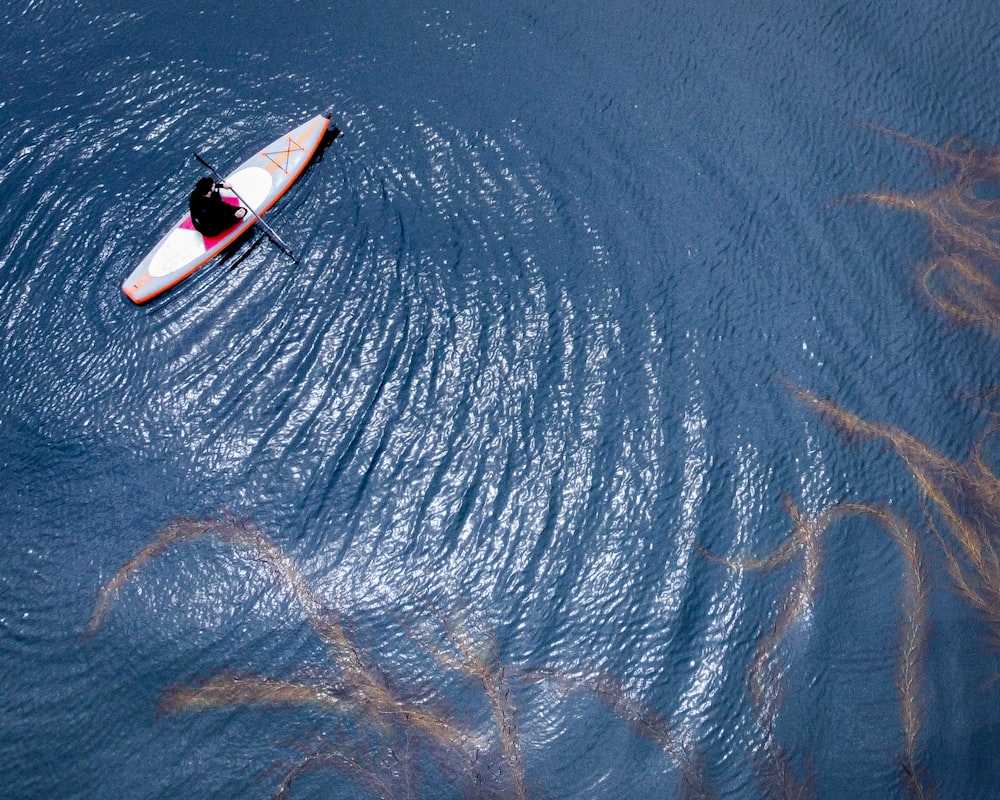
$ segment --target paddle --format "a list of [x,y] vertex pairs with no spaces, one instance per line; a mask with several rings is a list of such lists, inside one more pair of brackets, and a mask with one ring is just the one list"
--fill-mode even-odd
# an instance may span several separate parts
[[[274,243],[288,256],[292,259],[296,265],[299,261],[292,251],[282,240],[274,230],[253,209],[231,186],[230,189],[241,204],[244,207],[252,214]],[[225,182],[225,178],[212,166],[207,162],[196,152],[194,152],[195,158],[203,165],[213,173],[219,182]]]

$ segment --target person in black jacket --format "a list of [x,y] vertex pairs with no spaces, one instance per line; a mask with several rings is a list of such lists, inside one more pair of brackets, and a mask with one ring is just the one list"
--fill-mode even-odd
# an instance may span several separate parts
[[189,205],[192,223],[195,229],[203,235],[210,237],[217,236],[238,223],[247,213],[245,208],[231,205],[223,200],[219,192],[220,188],[230,188],[228,183],[215,183],[211,177],[202,177],[197,183],[189,198]]

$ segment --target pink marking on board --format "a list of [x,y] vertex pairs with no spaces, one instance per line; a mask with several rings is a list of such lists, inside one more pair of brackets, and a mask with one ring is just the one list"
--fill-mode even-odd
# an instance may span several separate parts
[[[212,237],[202,235],[204,240],[206,251],[210,250],[227,237],[231,230],[242,222],[242,218],[230,228],[216,236]],[[190,215],[186,215],[179,227],[185,230],[195,230],[191,220]],[[238,199],[234,197],[223,196],[222,199],[231,206],[238,207],[240,204]]]

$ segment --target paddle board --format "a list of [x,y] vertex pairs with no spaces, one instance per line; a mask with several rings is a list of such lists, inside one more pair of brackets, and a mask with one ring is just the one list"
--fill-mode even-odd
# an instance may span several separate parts
[[[281,136],[246,160],[225,178],[233,191],[222,189],[221,193],[228,203],[239,205],[241,200],[258,215],[262,215],[281,197],[304,170],[321,143],[330,123],[330,112],[323,112]],[[256,222],[255,214],[249,212],[235,226],[215,237],[205,237],[194,229],[188,212],[184,214],[142,260],[122,285],[123,292],[135,303],[142,304],[166,291],[188,277],[223,251]]]

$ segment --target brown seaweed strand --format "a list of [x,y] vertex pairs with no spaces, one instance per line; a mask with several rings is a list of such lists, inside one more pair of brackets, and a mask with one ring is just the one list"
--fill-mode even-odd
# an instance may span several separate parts
[[707,559],[730,569],[738,571],[759,571],[768,572],[793,560],[800,554],[806,545],[807,531],[796,526],[791,535],[767,555],[760,557],[750,557],[730,558],[717,555],[699,546],[699,553]]
[[[443,746],[465,753],[474,737],[448,719],[409,704],[396,697],[385,685],[374,668],[368,666],[323,598],[313,590],[297,565],[281,548],[250,523],[225,512],[222,516],[200,519],[180,518],[154,535],[153,541],[123,566],[112,580],[102,588],[91,627],[97,630],[103,619],[111,596],[137,570],[175,543],[193,540],[208,533],[213,533],[232,547],[252,550],[273,569],[281,586],[288,591],[303,610],[309,623],[332,648],[332,655],[358,700],[358,706],[377,725],[390,719],[401,725],[416,728]],[[222,692],[222,684],[204,689],[207,694]]]
[[513,702],[505,668],[500,660],[495,637],[481,630],[475,635],[469,632],[466,625],[460,620],[446,626],[449,640],[458,651],[456,658],[438,649],[434,654],[443,665],[473,677],[481,684],[491,709],[493,719],[499,738],[501,758],[506,765],[517,797],[522,800],[528,797],[524,763],[517,720],[517,712]]
[[996,569],[1000,561],[990,539],[980,524],[969,520],[959,512],[948,496],[948,489],[962,491],[987,503],[998,496],[998,482],[994,474],[977,474],[966,467],[937,453],[914,437],[896,428],[870,423],[808,392],[799,390],[797,395],[843,431],[873,439],[881,439],[890,445],[911,472],[924,495],[937,507],[981,583],[981,590],[974,590],[971,584],[963,581],[964,585],[972,591],[971,601],[979,607],[990,607],[983,596],[1000,597],[1000,572]]
[[[984,617],[996,642],[1000,644],[1000,556],[985,523],[995,528],[1000,496],[1000,482],[978,457],[971,468],[940,455],[914,437],[896,428],[870,423],[806,392],[798,393],[843,431],[885,441],[897,453],[914,477],[923,494],[937,510],[947,527],[950,537],[945,536],[929,517],[928,522],[937,535],[945,555],[945,564],[960,595]],[[949,493],[959,496],[970,511],[974,507],[979,517],[973,519],[959,511]]]
[[323,736],[317,737],[316,745],[308,748],[303,758],[292,764],[286,771],[272,796],[273,800],[289,800],[294,782],[308,773],[323,769],[333,770],[352,779],[364,791],[383,800],[413,800],[417,796],[415,790],[415,768],[410,758],[408,744],[400,760],[393,748],[389,749],[390,758],[377,759],[377,747],[362,747],[357,741],[348,739],[342,732],[335,743]]
[[251,522],[229,515],[216,521],[215,531],[222,540],[233,547],[248,548],[255,551],[261,561],[269,566],[277,576],[278,582],[294,599],[303,610],[310,625],[335,650],[334,657],[340,666],[365,671],[358,651],[338,621],[335,612],[330,608],[325,599],[313,590],[296,562],[292,559],[272,540],[264,534]]
[[381,687],[374,692],[370,682],[337,688],[317,686],[258,675],[221,674],[194,686],[182,685],[174,687],[166,692],[160,703],[160,712],[171,713],[196,708],[216,708],[222,706],[266,705],[273,706],[314,706],[330,710],[364,715],[379,727],[392,720],[399,729],[413,728],[429,736],[439,744],[462,753],[471,736],[443,717],[406,705]]
[[114,577],[99,588],[94,610],[87,629],[87,635],[93,635],[102,625],[108,612],[111,601],[120,588],[137,572],[150,561],[160,556],[174,544],[193,541],[214,529],[215,521],[211,519],[201,519],[186,517],[181,517],[172,521],[157,532],[149,543],[125,563],[117,572]]
[[552,668],[533,668],[519,672],[519,678],[527,682],[547,682],[562,692],[585,692],[593,694],[603,705],[627,724],[633,735],[654,744],[672,759],[681,771],[681,787],[683,800],[713,800],[718,796],[706,783],[704,776],[704,761],[697,747],[685,744],[675,735],[667,721],[649,704],[630,691],[618,678],[603,670],[592,676],[577,676]]
[[[933,261],[925,267],[921,276],[921,284],[924,292],[941,312],[963,323],[979,325],[995,335],[1000,333],[1000,285],[982,269],[976,266],[968,256],[956,253],[949,253]],[[931,281],[940,273],[946,285],[938,289]],[[946,292],[954,299],[949,299]]]
[[111,599],[121,586],[150,561],[161,556],[171,545],[190,542],[212,532],[232,547],[247,548],[256,551],[260,558],[274,569],[280,583],[303,609],[310,624],[322,638],[345,654],[358,658],[357,651],[322,599],[310,587],[296,564],[273,542],[248,521],[241,520],[228,511],[220,515],[202,518],[180,517],[158,531],[147,545],[120,568],[114,577],[100,588],[94,612],[88,628],[89,633],[95,632],[105,620]]
[[[916,800],[927,800],[931,795],[924,787],[917,764],[917,745],[922,726],[923,705],[922,701],[921,667],[926,641],[926,579],[916,534],[906,522],[880,508],[866,504],[842,503],[825,510],[811,521],[789,503],[789,512],[795,523],[795,531],[770,555],[760,559],[732,560],[732,564],[741,568],[767,568],[785,561],[791,544],[805,549],[840,516],[862,514],[873,516],[900,547],[905,562],[906,590],[904,594],[897,679],[903,722],[905,744],[901,764],[907,783],[907,793]],[[818,562],[816,554],[812,556],[814,566],[808,567],[808,554],[803,574],[799,587],[791,592],[773,634],[760,644],[751,674],[752,693],[763,729],[773,729],[774,714],[767,711],[777,707],[781,692],[773,685],[779,680],[769,669],[782,636],[804,608],[803,603],[809,596],[806,586],[814,584]],[[779,750],[771,758],[770,770],[777,785],[786,785],[789,768],[781,762],[785,755]]]
[[350,690],[334,691],[328,688],[252,674],[240,674],[228,673],[207,679],[196,685],[180,685],[167,690],[161,699],[160,708],[161,713],[172,713],[195,708],[212,708],[224,706],[266,705],[271,706],[314,706],[341,711],[346,706],[356,706],[358,701]]
[[471,758],[470,745],[476,738],[449,719],[403,701],[388,688],[376,669],[367,663],[322,597],[313,590],[297,565],[284,551],[251,524],[230,518],[229,524],[220,527],[219,536],[232,545],[252,547],[274,570],[282,586],[289,591],[306,613],[309,623],[323,639],[333,646],[332,654],[335,662],[359,699],[361,708],[372,722],[379,725],[391,719],[398,725],[417,729],[440,745]]
[[944,196],[939,192],[915,196],[889,191],[859,193],[856,199],[878,204],[887,207],[921,214],[928,220],[939,249],[949,251],[953,248],[961,248],[989,259],[1000,258],[1000,245],[990,233],[973,226],[970,222],[986,219],[988,215],[962,199],[955,191]]
[[904,558],[905,572],[905,589],[902,605],[903,610],[897,671],[897,688],[900,702],[904,737],[904,751],[900,759],[907,795],[914,800],[930,800],[932,793],[924,785],[923,772],[919,765],[917,752],[924,714],[922,666],[926,645],[927,596],[925,572],[917,536],[908,523],[884,509],[872,506],[861,506],[859,510],[874,517],[897,544]]
[[679,740],[666,720],[654,708],[634,694],[616,678],[608,673],[602,673],[586,687],[592,691],[602,704],[628,723],[634,735],[654,743],[674,760],[680,770],[682,795],[685,800],[712,800],[716,795],[711,791],[704,778],[704,764],[699,751]]
[[940,148],[907,136],[883,129],[875,130],[899,139],[931,156],[935,162],[951,171],[952,179],[943,185],[919,195],[910,195],[889,191],[863,193],[853,198],[923,215],[928,220],[935,256],[921,274],[921,286],[926,295],[939,310],[960,322],[981,325],[995,334],[1000,334],[1000,290],[995,276],[1000,266],[1000,201],[978,197],[975,192],[977,185],[994,184],[1000,180],[1000,151],[978,149],[966,139],[953,139]]
[[786,497],[786,507],[795,527],[791,538],[801,543],[802,565],[799,575],[782,604],[782,609],[771,633],[763,638],[756,649],[749,676],[750,698],[764,738],[764,750],[759,762],[759,776],[764,790],[769,797],[785,799],[811,797],[813,793],[811,779],[799,780],[790,765],[786,751],[777,741],[775,727],[784,692],[784,686],[778,666],[778,654],[788,632],[806,613],[814,601],[822,559],[820,539],[832,520],[841,510],[836,508],[828,510],[815,517],[808,516]]
[[893,138],[904,143],[914,149],[919,150],[933,162],[941,168],[947,168],[957,172],[961,171],[969,160],[967,154],[971,146],[970,142],[962,137],[953,138],[949,140],[942,146],[936,146],[908,134],[874,124],[865,124],[864,127],[886,137]]
[[220,536],[230,544],[248,546],[256,550],[263,561],[270,565],[277,575],[280,583],[296,600],[305,611],[309,623],[323,639],[333,646],[333,655],[335,662],[363,700],[363,707],[374,722],[381,723],[390,718],[401,724],[414,727],[446,747],[465,752],[474,736],[458,727],[450,720],[406,703],[394,695],[385,684],[375,668],[367,663],[321,596],[314,591],[295,562],[290,558],[271,540],[250,524],[236,521],[220,530]]

